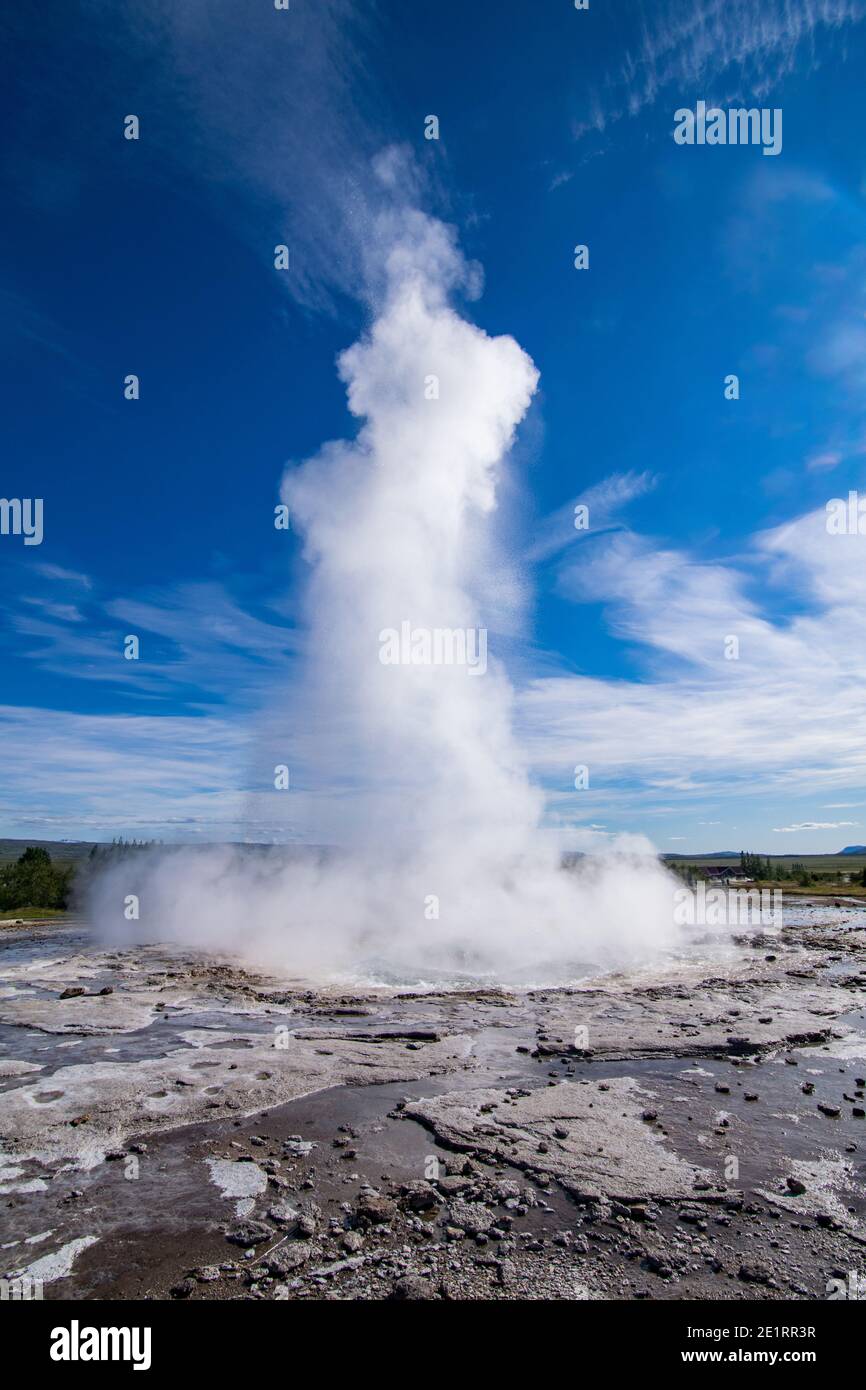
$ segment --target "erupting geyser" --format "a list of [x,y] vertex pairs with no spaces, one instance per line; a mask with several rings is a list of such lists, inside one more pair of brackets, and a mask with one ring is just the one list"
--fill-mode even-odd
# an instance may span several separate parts
[[676,942],[670,880],[644,841],[621,842],[574,874],[560,868],[560,843],[541,824],[545,805],[512,728],[513,689],[488,633],[507,626],[517,588],[500,550],[496,492],[516,428],[528,410],[539,376],[531,360],[511,337],[491,337],[455,311],[450,296],[472,276],[448,228],[414,209],[391,210],[376,217],[373,244],[380,250],[372,321],[366,334],[338,359],[350,409],[362,422],[355,440],[327,443],[314,458],[288,470],[281,488],[309,564],[302,668],[286,708],[307,809],[306,839],[341,844],[341,854],[287,859],[226,850],[166,852],[125,860],[103,875],[93,890],[98,921],[123,923],[122,898],[134,892],[141,902],[136,934],[235,951],[292,973],[355,972],[369,966],[403,975],[454,970],[538,980],[650,958]]

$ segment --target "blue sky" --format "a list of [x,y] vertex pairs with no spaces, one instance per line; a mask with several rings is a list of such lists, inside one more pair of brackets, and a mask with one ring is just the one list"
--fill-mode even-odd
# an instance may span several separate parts
[[[139,4],[74,1],[61,9],[6,18],[12,75],[2,93],[5,129],[2,312],[3,496],[44,498],[44,543],[0,535],[0,834],[43,837],[304,838],[303,818],[277,816],[262,773],[273,761],[268,731],[298,662],[302,561],[298,539],[271,524],[284,465],[355,431],[334,360],[366,327],[356,254],[368,163],[385,146],[405,144],[415,155],[418,205],[456,227],[463,253],[483,266],[483,294],[465,310],[488,333],[513,335],[541,370],[540,388],[515,449],[501,520],[527,588],[523,627],[499,642],[517,690],[515,721],[557,824],[590,846],[619,831],[644,831],[663,852],[750,848],[776,853],[827,850],[866,840],[863,581],[866,536],[827,536],[825,503],[866,486],[866,4],[856,0],[606,2],[579,13],[568,0],[353,4],[348,0],[293,0],[288,14],[262,0]],[[784,148],[677,146],[672,139],[674,111],[698,102],[781,108]],[[590,502],[591,530],[576,534],[570,519],[576,502]],[[125,633],[141,634],[142,660],[123,660]],[[291,246],[291,270],[273,269],[273,246]],[[573,269],[574,244],[590,246],[590,270]],[[123,378],[140,376],[141,400],[123,400]],[[126,114],[140,116],[141,139],[122,139]],[[591,767],[590,789],[573,790],[575,764]],[[740,376],[740,400],[724,400],[726,374]],[[440,118],[440,140],[423,138],[428,114]],[[730,634],[740,638],[739,661],[722,655]]]

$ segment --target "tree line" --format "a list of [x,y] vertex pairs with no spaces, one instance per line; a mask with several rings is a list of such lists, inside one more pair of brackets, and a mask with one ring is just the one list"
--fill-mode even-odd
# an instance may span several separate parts
[[[793,861],[788,869],[780,863],[774,864],[768,856],[740,851],[739,873],[752,882],[791,882],[803,887],[820,883],[838,883],[843,872],[850,871],[843,868],[832,871],[811,871],[800,861]],[[668,863],[669,867],[688,883],[707,878],[706,867],[680,861]],[[852,883],[866,887],[866,866],[855,878],[852,871]]]

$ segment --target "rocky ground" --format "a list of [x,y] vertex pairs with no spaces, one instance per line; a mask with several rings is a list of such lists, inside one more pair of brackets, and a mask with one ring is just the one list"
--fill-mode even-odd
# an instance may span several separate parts
[[823,905],[799,911],[783,930],[740,939],[732,951],[569,988],[515,992],[467,987],[420,994],[395,988],[317,989],[162,947],[107,952],[94,945],[81,924],[6,927],[0,935],[0,1274],[43,1279],[45,1298],[424,1299],[740,1299],[827,1298],[828,1281],[866,1272],[866,953],[866,912]]

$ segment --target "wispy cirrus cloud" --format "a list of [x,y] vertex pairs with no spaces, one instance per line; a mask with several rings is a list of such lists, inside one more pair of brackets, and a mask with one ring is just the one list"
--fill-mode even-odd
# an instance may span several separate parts
[[575,528],[575,508],[579,503],[587,507],[593,536],[620,524],[620,512],[631,501],[651,491],[659,482],[658,476],[647,470],[640,472],[631,471],[612,475],[602,480],[542,520],[537,529],[535,538],[525,554],[528,561],[546,560],[572,542],[578,534]]
[[858,823],[849,821],[827,822],[818,822],[812,821],[772,828],[774,833],[792,833],[804,831],[823,830],[831,830],[856,826]]
[[86,574],[68,569],[54,563],[38,562],[33,565],[34,572],[42,577],[80,587],[86,590],[92,589],[92,579]]
[[46,617],[55,618],[62,622],[84,622],[83,616],[75,605],[56,602],[46,598],[27,596],[21,597],[21,602],[28,604],[42,612]]
[[364,56],[379,30],[378,7],[353,0],[296,0],[286,12],[271,4],[238,5],[232,0],[155,0],[143,7],[134,0],[81,0],[103,36],[115,35],[114,60],[107,74],[121,92],[145,70],[153,87],[149,108],[149,140],[165,163],[166,176],[184,177],[193,168],[198,183],[208,186],[222,213],[257,256],[272,268],[275,241],[290,246],[291,274],[278,277],[285,290],[306,307],[318,311],[333,311],[335,292],[355,296],[360,278],[360,244],[370,231],[365,185],[358,174],[384,142],[378,130],[384,97],[371,80]]
[[820,33],[829,38],[866,17],[864,0],[699,0],[686,6],[679,0],[656,0],[642,12],[639,39],[626,50],[618,69],[606,71],[573,127],[577,140],[592,130],[602,132],[614,122],[637,115],[668,91],[712,87],[721,103],[749,98],[760,100],[803,61],[812,67],[818,62],[814,42]]
[[[168,586],[129,597],[105,599],[84,577],[44,565],[45,590],[10,600],[0,623],[17,660],[31,661],[44,671],[67,678],[125,689],[137,698],[179,698],[192,706],[230,701],[248,706],[286,672],[299,643],[296,629],[274,608],[254,614],[221,584],[212,580]],[[131,661],[124,658],[124,640],[130,634],[140,638],[140,659]],[[69,589],[77,590],[76,602],[68,602]]]

